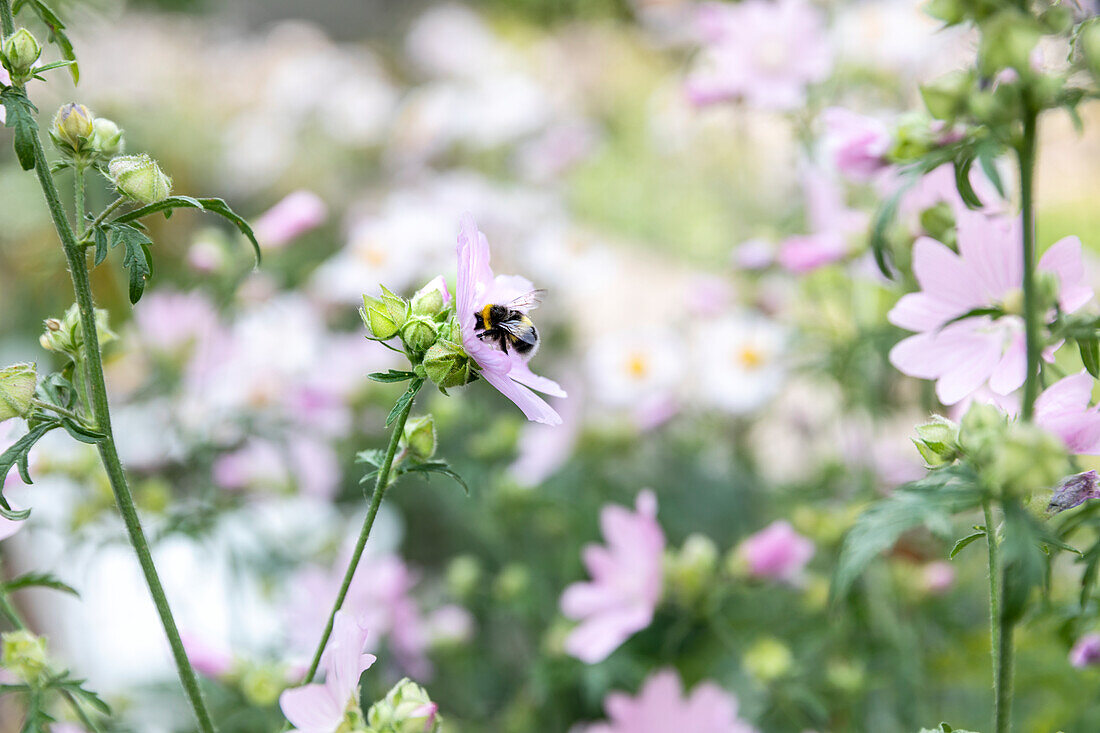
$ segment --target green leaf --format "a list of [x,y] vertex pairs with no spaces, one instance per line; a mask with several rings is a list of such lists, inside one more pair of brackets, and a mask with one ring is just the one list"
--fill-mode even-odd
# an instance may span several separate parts
[[892,547],[904,532],[922,525],[939,534],[950,533],[951,515],[975,507],[980,503],[982,495],[974,472],[963,464],[936,469],[920,480],[903,486],[865,511],[845,538],[834,576],[832,595],[834,600],[845,596],[854,582],[876,556]]
[[79,67],[77,63],[72,43],[65,32],[66,27],[54,11],[41,0],[20,0],[13,5],[13,12],[17,12],[24,5],[29,5],[46,26],[49,32],[48,40],[58,46],[63,56],[67,61],[74,84],[79,84]]
[[424,383],[424,378],[417,377],[412,380],[408,389],[397,401],[388,416],[385,425],[388,427],[408,405],[413,399]]
[[1095,378],[1100,378],[1100,340],[1096,336],[1084,338],[1078,338],[1077,343],[1083,364],[1088,373]]
[[949,554],[949,559],[953,559],[959,552],[970,544],[977,540],[985,537],[987,533],[983,530],[979,531],[966,536],[956,541]]
[[977,150],[978,159],[981,169],[986,177],[993,185],[1001,198],[1006,198],[1006,190],[1002,179],[996,165],[996,159],[997,153],[996,144],[991,141],[980,145]]
[[35,166],[35,139],[38,133],[38,128],[35,116],[38,110],[30,101],[23,90],[9,87],[0,92],[0,98],[6,110],[6,126],[12,128],[14,133],[14,149],[22,170],[32,170]]
[[91,429],[68,417],[60,417],[61,426],[77,441],[93,445],[100,443],[107,438],[105,434]]
[[108,238],[106,230],[102,227],[96,227],[94,231],[94,237],[96,248],[93,266],[98,266],[105,260],[108,252]]
[[123,244],[125,249],[123,265],[130,270],[129,289],[129,299],[132,304],[136,304],[142,296],[146,282],[152,275],[152,259],[149,247],[153,242],[145,233],[132,226],[112,222],[109,226],[111,231],[110,240],[111,249]]
[[398,475],[402,475],[416,472],[428,474],[434,473],[447,476],[457,482],[463,489],[466,494],[470,494],[469,487],[465,480],[444,461],[433,461],[431,462],[417,463],[402,467],[398,472]]
[[6,592],[10,592],[29,587],[40,587],[53,589],[79,597],[79,592],[50,573],[26,573],[3,583],[3,587]]
[[59,68],[72,66],[76,64],[76,62],[72,60],[63,60],[36,67],[32,70],[35,74]]
[[[13,465],[17,466],[21,477],[26,484],[34,483],[30,479],[27,462],[29,451],[46,433],[60,426],[60,421],[53,419],[49,419],[42,422],[34,424],[29,431],[7,449],[0,457],[0,486],[6,477]],[[30,510],[14,511],[0,492],[0,516],[14,520],[21,520],[29,516]]]
[[384,383],[394,383],[411,380],[418,376],[413,372],[399,371],[391,369],[386,372],[378,372],[369,374],[368,378],[374,381]]
[[971,168],[975,158],[973,152],[965,150],[954,160],[954,169],[956,188],[967,207],[973,210],[981,209],[983,205],[973,188],[969,176]]
[[910,170],[905,175],[900,186],[883,203],[875,214],[872,224],[870,239],[870,245],[875,261],[883,275],[889,279],[893,279],[894,275],[893,269],[890,263],[889,244],[886,234],[889,227],[895,218],[902,196],[921,178],[918,170]]
[[257,267],[262,259],[260,247],[251,228],[247,221],[234,212],[222,198],[195,198],[187,196],[172,196],[126,213],[114,219],[112,223],[124,224],[132,222],[154,213],[163,212],[167,218],[175,208],[191,208],[198,209],[221,216],[234,224],[241,234],[247,238],[253,247]]
[[1004,538],[1002,544],[1003,581],[1001,615],[1003,623],[1015,623],[1023,616],[1033,589],[1045,585],[1048,569],[1048,558],[1040,546],[1046,535],[1045,529],[1015,500],[1005,502]]

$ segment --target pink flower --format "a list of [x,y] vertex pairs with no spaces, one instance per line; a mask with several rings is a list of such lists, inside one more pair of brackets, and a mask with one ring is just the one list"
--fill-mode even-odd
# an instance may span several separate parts
[[848,246],[845,240],[834,231],[807,235],[795,235],[787,238],[781,243],[777,259],[782,267],[792,273],[805,273],[841,259],[847,252]]
[[530,281],[520,276],[494,276],[490,263],[489,245],[485,235],[479,231],[472,216],[466,213],[462,218],[458,242],[457,315],[465,351],[481,367],[480,376],[517,405],[530,420],[551,425],[560,425],[561,419],[557,412],[531,390],[536,390],[552,396],[564,398],[566,394],[556,382],[533,374],[524,359],[513,350],[506,354],[497,347],[479,339],[475,331],[475,314],[489,303],[504,304],[534,289]]
[[1094,455],[1100,454],[1100,407],[1089,407],[1095,380],[1086,371],[1066,377],[1049,387],[1035,400],[1034,417],[1036,423],[1048,431],[1060,437],[1072,453]]
[[790,236],[780,244],[777,260],[782,267],[793,273],[805,273],[839,260],[849,253],[849,235],[865,231],[867,222],[864,213],[848,208],[845,200],[844,191],[835,177],[813,166],[804,166],[802,173],[802,182],[810,234]]
[[804,102],[806,85],[828,77],[832,64],[832,54],[819,10],[800,0],[746,0],[738,4],[708,3],[701,6],[698,17],[699,32],[706,45],[699,61],[686,82],[689,100],[698,106],[740,98],[751,105],[767,109],[788,110],[796,108]]
[[134,322],[142,341],[156,351],[177,356],[182,349],[187,349],[204,340],[211,338],[219,333],[219,320],[217,312],[209,298],[199,291],[188,292],[154,291],[143,299],[141,307],[134,309]]
[[583,559],[593,581],[573,583],[563,593],[560,604],[565,616],[582,622],[565,640],[565,651],[589,664],[601,661],[633,634],[647,627],[651,622],[662,591],[663,573],[662,559],[665,542],[664,534],[656,520],[657,502],[652,492],[647,490],[638,494],[635,513],[616,505],[604,506],[599,521],[608,546],[590,545],[584,549]]
[[375,655],[361,653],[368,633],[349,612],[337,611],[324,667],[326,674],[325,681],[286,690],[280,695],[280,706],[285,716],[299,733],[333,733],[345,719],[346,710],[356,694],[360,675],[376,661]]
[[[977,308],[1008,306],[1011,310],[1022,286],[1021,230],[1018,218],[990,217],[976,211],[958,212],[959,255],[929,236],[918,239],[913,250],[913,271],[922,291],[903,296],[887,316],[892,323],[918,333],[900,342],[890,352],[890,362],[903,373],[920,378],[937,380],[937,396],[946,406],[959,402],[988,382],[991,391],[1005,396],[1022,386],[1026,377],[1026,351],[1022,318],[1014,315],[970,317],[944,326],[951,320]],[[1076,237],[1067,237],[1054,244],[1040,259],[1038,269],[1054,274],[1059,282],[1059,302],[1063,310],[1071,313],[1093,297],[1091,288],[1085,283],[1081,254],[1081,241]]]
[[864,183],[872,178],[885,167],[884,156],[892,143],[885,125],[877,119],[858,114],[840,107],[832,107],[824,111],[822,116],[825,126],[824,145],[839,172],[851,180]]
[[924,565],[921,571],[922,584],[926,591],[934,595],[940,595],[945,593],[951,588],[955,581],[956,575],[954,568],[950,563],[943,561],[934,561]]
[[561,412],[563,423],[558,426],[526,423],[519,435],[517,457],[508,469],[509,475],[519,484],[526,487],[538,486],[564,465],[572,455],[578,439],[582,422],[579,408],[583,401],[574,398],[565,403]]
[[787,521],[777,521],[743,541],[739,551],[746,562],[751,575],[763,578],[769,578],[786,582],[795,582],[815,552],[815,547],[813,542],[797,533]]
[[1069,655],[1070,664],[1077,668],[1082,668],[1094,665],[1100,662],[1100,634],[1096,633],[1089,633],[1079,639],[1074,645]]
[[183,645],[189,661],[196,671],[205,676],[216,679],[228,674],[233,669],[233,656],[229,649],[214,643],[198,635],[185,632],[181,634]]
[[610,722],[589,727],[586,733],[715,733],[754,733],[755,729],[748,723],[738,718],[738,699],[712,682],[699,683],[686,699],[678,674],[673,669],[663,669],[652,674],[644,683],[637,697],[632,698],[623,693],[614,692],[605,697],[604,706]]
[[14,520],[3,517],[0,517],[0,540],[6,539],[14,535],[23,527],[25,520]]
[[321,198],[311,191],[300,190],[288,195],[261,216],[254,222],[253,229],[258,240],[265,249],[280,249],[299,236],[323,223],[327,214],[327,207]]
[[771,242],[760,238],[754,238],[745,241],[736,246],[733,253],[733,263],[739,268],[747,270],[761,270],[766,268],[774,262],[775,256],[775,247]]

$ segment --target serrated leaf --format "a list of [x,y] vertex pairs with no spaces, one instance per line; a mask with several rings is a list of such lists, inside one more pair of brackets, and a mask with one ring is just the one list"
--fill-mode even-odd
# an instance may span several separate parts
[[986,536],[985,530],[968,535],[956,541],[949,554],[949,559],[954,559],[958,553],[973,542]]
[[447,476],[457,482],[463,489],[466,494],[470,494],[469,487],[463,478],[444,461],[435,461],[431,462],[417,463],[402,467],[397,473],[400,475],[417,472],[429,474],[435,473]]
[[[50,431],[60,426],[60,421],[53,419],[49,419],[32,426],[27,432],[0,455],[0,486],[13,466],[17,466],[21,477],[25,483],[31,484],[27,461],[29,452],[41,437]],[[0,516],[10,519],[17,520],[25,519],[29,514],[29,510],[14,511],[0,492]]]
[[982,497],[974,472],[966,466],[956,465],[935,470],[920,480],[901,487],[891,495],[879,501],[862,514],[844,540],[833,579],[832,597],[837,599],[846,595],[851,586],[875,557],[892,547],[904,532],[922,525],[940,533],[949,532],[951,515],[978,506]]
[[388,427],[411,402],[424,383],[424,378],[416,377],[411,381],[408,389],[397,401],[388,416],[385,425]]
[[108,252],[108,236],[106,230],[102,227],[96,227],[94,231],[95,250],[95,254],[93,266],[98,266],[106,259]]
[[167,216],[176,208],[191,208],[203,210],[223,217],[235,225],[239,232],[247,238],[253,247],[257,267],[262,259],[261,250],[250,225],[241,217],[221,198],[198,198],[176,195],[126,213],[114,219],[111,223],[126,224],[155,213],[162,212]]
[[146,282],[152,275],[152,259],[149,247],[153,242],[145,233],[127,224],[119,224],[112,222],[109,226],[111,232],[110,237],[110,245],[112,249],[122,244],[125,250],[123,264],[130,271],[129,286],[129,299],[132,304],[136,304],[142,296]]
[[23,90],[9,87],[0,92],[0,98],[6,110],[6,126],[13,129],[14,137],[13,143],[15,152],[20,165],[23,170],[32,170],[35,166],[35,139],[38,133],[38,128],[35,116],[38,110],[30,101]]
[[1100,340],[1096,336],[1084,338],[1078,338],[1077,342],[1081,358],[1084,366],[1088,373],[1095,378],[1100,378]]
[[384,383],[394,383],[411,380],[418,376],[413,372],[399,371],[391,369],[386,372],[379,372],[368,374],[368,378],[374,381]]
[[26,573],[3,583],[5,591],[10,592],[29,587],[41,587],[53,589],[79,597],[79,593],[72,587],[51,574],[47,573]]

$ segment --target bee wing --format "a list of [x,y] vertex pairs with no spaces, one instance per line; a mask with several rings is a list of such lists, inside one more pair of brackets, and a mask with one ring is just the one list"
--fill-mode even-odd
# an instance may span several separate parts
[[535,329],[531,326],[529,321],[525,322],[518,320],[502,321],[496,326],[500,329],[505,331],[517,340],[534,346],[538,341]]
[[546,292],[544,289],[536,289],[520,296],[507,303],[506,307],[518,310],[524,311],[536,308],[541,302]]

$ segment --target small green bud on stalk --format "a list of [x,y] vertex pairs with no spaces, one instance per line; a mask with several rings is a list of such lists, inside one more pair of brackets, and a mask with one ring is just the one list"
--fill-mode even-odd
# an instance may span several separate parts
[[438,289],[429,285],[417,292],[413,297],[411,303],[412,311],[414,315],[434,317],[438,315],[443,311],[445,304],[443,293]]
[[375,339],[387,340],[394,337],[399,330],[397,325],[382,301],[363,295],[364,306],[360,310],[360,315],[364,323]]
[[425,316],[412,316],[405,323],[401,330],[402,341],[411,353],[420,354],[428,350],[438,340],[438,326],[433,319]]
[[143,204],[151,204],[166,198],[171,194],[172,181],[160,168],[156,161],[145,153],[137,155],[118,156],[112,159],[108,165],[109,174],[115,185],[118,192]]
[[25,417],[30,413],[37,380],[36,367],[33,363],[18,363],[0,370],[0,422],[15,417]]
[[437,439],[434,421],[432,415],[428,415],[407,421],[403,434],[404,442],[413,457],[419,460],[424,461],[431,459],[435,454],[437,447]]
[[93,123],[93,132],[91,140],[91,149],[105,160],[116,156],[123,150],[122,130],[112,120],[105,118],[96,118]]
[[448,565],[445,575],[445,580],[448,591],[458,599],[463,600],[470,598],[477,589],[480,584],[483,574],[481,565],[477,558],[471,555],[464,555],[454,558]]
[[61,107],[55,115],[50,131],[51,138],[60,150],[64,153],[71,154],[81,152],[87,148],[94,131],[94,115],[83,105],[72,102]]
[[25,630],[15,630],[3,634],[0,643],[2,647],[2,656],[0,656],[0,665],[15,674],[27,683],[33,686],[48,671],[48,659],[45,639]]
[[21,79],[25,78],[41,54],[41,47],[36,38],[25,28],[19,28],[3,41],[2,49],[4,64],[15,78]]
[[[45,321],[45,330],[40,339],[41,345],[45,350],[68,354],[75,359],[80,358],[84,342],[78,307],[73,303],[61,319],[50,318]],[[96,326],[99,343],[101,347],[117,339],[117,335],[110,329],[108,320],[109,316],[105,309],[95,309]]]
[[286,678],[285,671],[266,665],[253,665],[243,672],[240,682],[240,688],[247,700],[257,707],[266,707],[275,704],[286,685]]
[[753,644],[745,653],[742,661],[745,668],[754,678],[763,683],[769,683],[781,678],[789,672],[793,665],[793,656],[788,646],[778,639],[768,637],[760,640]]
[[410,311],[409,303],[404,299],[394,293],[384,286],[381,286],[382,294],[381,301],[385,307],[397,327],[401,328],[409,317]]
[[988,463],[997,447],[1004,439],[1007,429],[1007,418],[993,405],[974,403],[961,420],[959,442],[963,453],[979,464]]
[[953,462],[960,455],[959,440],[960,429],[957,424],[939,415],[935,415],[930,422],[920,425],[916,427],[917,436],[913,441],[929,468]]
[[438,707],[431,700],[426,690],[405,677],[395,685],[387,694],[384,699],[372,705],[367,714],[368,733],[436,733],[440,728],[443,719],[437,713]]
[[526,567],[517,563],[512,563],[503,568],[494,581],[493,592],[497,599],[503,602],[514,602],[527,593],[530,583],[530,573]]

